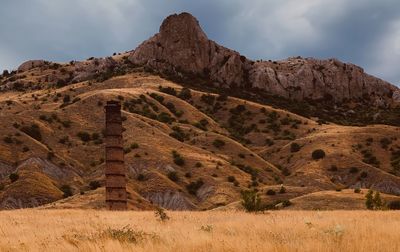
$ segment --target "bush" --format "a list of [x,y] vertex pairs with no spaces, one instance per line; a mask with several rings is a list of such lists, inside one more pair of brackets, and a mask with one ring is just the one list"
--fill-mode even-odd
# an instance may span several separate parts
[[178,152],[174,150],[175,151],[172,151],[173,160],[175,164],[179,166],[183,166],[185,163],[184,159],[182,157]]
[[387,207],[392,210],[400,210],[400,201],[398,200],[396,201],[392,201],[387,204]]
[[247,212],[253,212],[260,211],[261,209],[261,201],[259,196],[255,190],[247,190],[241,192],[242,202],[241,202],[243,207],[245,208]]
[[63,99],[63,103],[69,103],[71,100],[70,96],[66,94],[67,95],[64,95]]
[[289,200],[284,200],[283,202],[282,200],[282,205],[283,207],[287,207],[292,205],[292,202]]
[[359,188],[355,188],[354,191],[354,193],[360,193],[361,191],[361,189]]
[[351,167],[349,171],[349,173],[354,174],[354,173],[358,173],[359,171],[360,170],[356,167]]
[[283,186],[281,186],[279,193],[282,194],[286,193],[286,188]]
[[365,202],[367,209],[372,210],[381,210],[383,207],[383,202],[378,191],[374,193],[374,191],[370,189],[366,195],[366,200]]
[[314,150],[312,153],[312,158],[315,160],[323,159],[325,156],[325,152],[321,149],[316,149],[318,150]]
[[19,179],[19,175],[16,173],[11,173],[9,176],[9,178],[11,182],[12,183],[18,180]]
[[296,143],[292,143],[290,147],[290,150],[292,153],[300,151],[301,147],[300,145]]
[[5,187],[4,184],[0,184],[0,191],[4,190]]
[[62,185],[60,188],[60,189],[63,193],[63,197],[65,198],[69,197],[73,195],[72,188],[68,185]]
[[33,138],[37,140],[37,141],[41,141],[42,139],[41,132],[39,126],[36,124],[32,124],[29,126],[25,126],[21,128],[21,131]]
[[219,139],[215,139],[212,144],[213,144],[214,147],[218,148],[218,149],[223,147],[225,144],[225,142],[224,141]]
[[276,195],[276,192],[272,189],[268,189],[270,190],[267,190],[266,194],[272,196],[272,195]]
[[232,183],[236,181],[236,178],[233,176],[228,176],[227,180],[229,180],[227,181]]
[[89,186],[91,190],[95,190],[101,186],[100,182],[98,181],[91,181],[89,184]]
[[80,132],[76,135],[84,142],[89,142],[91,139],[91,135],[89,133],[85,132],[81,132],[83,131]]
[[145,175],[140,173],[140,174],[137,175],[136,179],[139,181],[145,181],[146,179]]
[[139,148],[139,144],[137,143],[132,143],[130,146],[131,149],[135,149]]
[[7,136],[3,138],[3,140],[4,142],[9,144],[12,143],[13,143],[13,139],[9,136]]
[[187,100],[191,99],[192,95],[191,94],[191,90],[188,88],[182,88],[178,96],[178,97],[182,99]]
[[196,181],[197,182],[192,182],[186,186],[186,188],[190,194],[195,195],[196,195],[197,192],[204,184],[203,180],[201,178]]
[[178,175],[176,171],[170,171],[169,173],[168,171],[167,177],[172,181],[177,182],[179,179]]

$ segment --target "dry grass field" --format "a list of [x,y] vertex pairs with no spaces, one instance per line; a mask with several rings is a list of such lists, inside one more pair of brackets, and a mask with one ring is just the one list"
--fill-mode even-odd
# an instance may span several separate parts
[[113,212],[85,210],[17,210],[0,212],[0,251],[400,251],[400,216],[397,212],[387,211],[282,211],[267,212],[262,214],[249,214],[242,212],[225,212],[221,211],[203,212],[166,212],[170,219],[163,222],[156,217],[154,212]]

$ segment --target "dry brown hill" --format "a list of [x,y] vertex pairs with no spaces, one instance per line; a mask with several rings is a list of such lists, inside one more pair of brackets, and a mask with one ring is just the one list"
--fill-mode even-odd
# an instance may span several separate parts
[[[170,209],[211,209],[240,201],[240,191],[251,188],[257,188],[265,203],[270,204],[315,192],[343,188],[373,188],[389,194],[400,194],[400,182],[397,176],[399,147],[397,127],[378,125],[363,127],[353,127],[319,123],[286,111],[237,98],[192,90],[161,78],[138,70],[137,72],[111,78],[103,82],[87,81],[59,88],[44,89],[20,92],[5,92],[0,95],[3,136],[0,146],[1,178],[0,204],[2,208],[29,207],[62,200],[46,207],[68,207],[103,208],[103,189],[95,189],[103,184],[104,155],[102,130],[104,121],[103,106],[108,99],[120,100],[123,106],[126,164],[129,171],[129,198],[131,207],[137,209],[150,209],[154,204]],[[310,154],[316,149],[323,149],[327,157],[315,161]],[[12,172],[20,175],[17,181],[11,183],[9,176]],[[75,196],[61,200],[68,188]],[[278,194],[270,196],[265,193],[272,188]],[[40,75],[40,68],[34,68],[30,73]],[[286,189],[285,193],[279,193],[282,184]]]

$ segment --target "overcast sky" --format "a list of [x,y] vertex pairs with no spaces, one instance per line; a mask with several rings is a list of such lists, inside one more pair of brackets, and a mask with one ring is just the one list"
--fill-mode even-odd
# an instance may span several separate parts
[[44,59],[54,61],[80,60],[93,56],[97,57],[108,56],[112,53],[134,49],[138,44],[158,31],[159,26],[163,19],[170,14],[186,11],[191,13],[198,18],[203,28],[210,38],[223,45],[233,49],[252,59],[282,59],[293,56],[324,58],[334,57],[346,62],[351,62],[361,66],[369,73],[400,86],[400,0],[394,0],[197,0],[38,0],[1,0],[0,9],[0,69],[13,69],[27,59]]

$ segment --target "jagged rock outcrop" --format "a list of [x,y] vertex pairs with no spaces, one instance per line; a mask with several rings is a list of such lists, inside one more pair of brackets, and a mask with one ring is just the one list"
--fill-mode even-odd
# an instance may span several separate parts
[[207,77],[219,84],[235,85],[239,86],[246,81],[246,73],[250,68],[252,62],[234,51],[221,46],[209,40],[199,25],[198,21],[191,15],[187,13],[169,16],[162,24],[159,33],[143,43],[130,55],[129,59],[135,64],[146,65],[159,71],[175,74],[192,74]]
[[145,65],[157,71],[178,76],[201,76],[210,80],[212,84],[219,86],[232,87],[232,86],[257,88],[279,96],[299,100],[310,99],[314,100],[323,99],[329,99],[339,103],[346,100],[356,100],[360,99],[367,100],[372,105],[384,107],[400,101],[399,89],[389,83],[364,73],[363,69],[355,65],[343,63],[335,59],[324,60],[297,58],[291,58],[281,61],[264,61],[254,62],[234,51],[221,46],[207,38],[196,19],[189,13],[170,15],[163,22],[158,33],[137,47],[131,54],[129,58],[134,64]]

